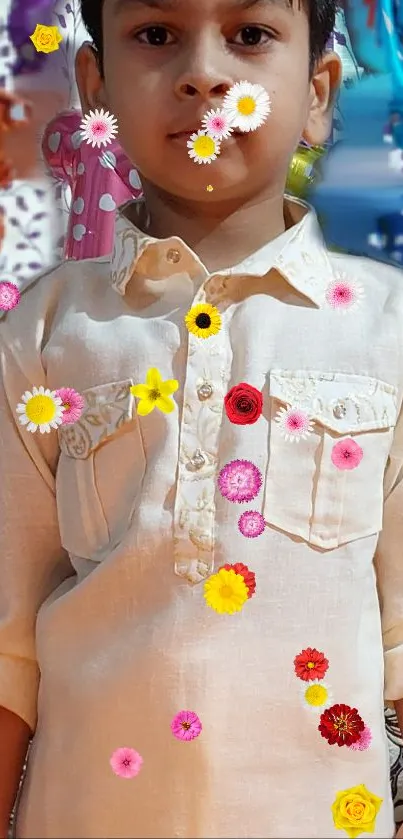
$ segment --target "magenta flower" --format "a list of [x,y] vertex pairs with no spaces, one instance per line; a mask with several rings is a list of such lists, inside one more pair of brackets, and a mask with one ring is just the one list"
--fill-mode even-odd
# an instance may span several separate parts
[[371,744],[372,740],[372,733],[368,726],[365,726],[363,730],[360,732],[360,736],[358,740],[350,745],[349,749],[363,751],[368,749]]
[[143,759],[138,752],[131,748],[125,747],[117,749],[112,755],[110,759],[110,764],[113,771],[117,776],[127,779],[130,779],[138,775],[143,763]]
[[259,512],[255,511],[246,511],[239,517],[238,526],[240,531],[246,538],[255,538],[262,534],[266,526],[265,520]]
[[78,421],[84,408],[85,402],[82,396],[77,391],[72,388],[61,388],[55,392],[62,401],[63,411],[62,420],[62,424],[72,424]]
[[363,450],[353,439],[349,438],[337,442],[332,448],[331,459],[336,468],[343,470],[352,470],[358,467],[363,457]]
[[354,281],[349,279],[344,275],[340,275],[337,279],[331,282],[327,288],[326,293],[326,301],[332,308],[345,311],[356,308],[360,301],[363,295],[363,290],[361,286]]
[[306,439],[312,431],[313,427],[313,422],[305,411],[297,407],[281,407],[275,417],[275,421],[279,426],[281,434],[286,441],[291,442],[298,442],[302,439]]
[[225,465],[220,472],[218,478],[218,487],[223,497],[232,502],[237,503],[249,502],[257,496],[261,488],[262,482],[262,476],[260,471],[252,462],[245,460],[234,460]]
[[202,725],[198,716],[194,711],[182,710],[174,717],[171,723],[171,729],[174,736],[180,740],[189,741],[194,739],[199,736],[202,730]]
[[13,283],[6,281],[2,281],[0,284],[0,310],[5,311],[9,311],[16,307],[20,303],[21,295],[17,286]]

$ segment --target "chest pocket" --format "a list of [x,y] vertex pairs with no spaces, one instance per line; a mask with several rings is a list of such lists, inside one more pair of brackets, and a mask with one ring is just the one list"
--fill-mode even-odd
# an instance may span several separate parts
[[61,452],[58,467],[56,481],[60,531],[63,545],[71,554],[100,561],[117,545],[128,528],[138,503],[146,466],[146,461],[138,418],[130,388],[133,380],[125,380],[95,387],[81,392],[85,400],[85,407],[79,421],[72,425],[61,426],[58,431]]
[[[361,537],[379,532],[382,528],[384,474],[397,417],[397,389],[387,383],[362,376],[342,373],[323,374],[318,372],[273,370],[270,375],[269,398],[270,423],[268,463],[265,484],[264,515],[267,522],[320,548],[329,549]],[[286,440],[285,410],[299,408],[311,422],[306,438]]]

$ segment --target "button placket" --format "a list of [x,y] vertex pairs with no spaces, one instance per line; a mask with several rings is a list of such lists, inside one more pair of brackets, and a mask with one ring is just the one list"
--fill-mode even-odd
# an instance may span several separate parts
[[[178,476],[174,515],[174,537],[175,573],[194,585],[208,578],[214,567],[214,551],[215,491],[218,463],[218,447],[224,396],[222,380],[223,354],[227,354],[225,330],[221,329],[218,335],[203,339],[189,333],[186,377],[184,387],[184,407],[181,421]],[[192,305],[206,302],[204,288],[201,288],[195,298]]]

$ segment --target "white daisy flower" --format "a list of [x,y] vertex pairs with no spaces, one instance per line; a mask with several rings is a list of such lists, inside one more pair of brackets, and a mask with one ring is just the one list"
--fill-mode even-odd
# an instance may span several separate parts
[[55,429],[62,424],[63,410],[62,399],[58,397],[56,392],[41,386],[39,388],[34,386],[32,392],[26,391],[22,397],[22,402],[17,405],[16,412],[19,416],[19,422],[26,427],[28,431],[34,433],[39,429],[40,433],[50,433],[51,429]]
[[364,289],[362,285],[355,280],[350,278],[344,273],[338,272],[326,288],[325,297],[327,304],[332,308],[341,312],[350,312],[355,310],[362,301],[364,294]]
[[112,142],[117,133],[117,122],[115,117],[102,109],[96,109],[85,116],[80,125],[83,139],[93,147],[98,147],[105,146]]
[[212,110],[206,113],[202,120],[202,125],[207,134],[217,140],[221,140],[229,138],[233,130],[227,113],[221,109],[215,109],[217,110]]
[[331,706],[333,700],[331,691],[327,683],[323,682],[323,680],[313,680],[308,682],[304,682],[300,687],[302,700],[306,708],[315,713],[322,713],[326,708]]
[[306,439],[313,430],[313,422],[308,414],[301,408],[292,406],[287,408],[281,407],[275,417],[275,421],[280,427],[280,431],[284,439],[288,442],[298,442],[302,439]]
[[200,130],[192,134],[187,144],[189,156],[193,159],[195,163],[204,164],[208,164],[217,159],[217,158],[220,153],[220,141],[208,135],[205,130]]
[[242,81],[233,85],[224,98],[223,109],[227,114],[233,128],[236,128],[244,132],[253,131],[260,127],[266,120],[271,111],[271,101],[269,96],[263,87],[258,84],[252,84],[246,81]]

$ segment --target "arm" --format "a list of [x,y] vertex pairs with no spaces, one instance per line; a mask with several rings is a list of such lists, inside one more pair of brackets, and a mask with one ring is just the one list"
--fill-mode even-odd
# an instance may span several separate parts
[[29,726],[19,717],[6,709],[0,707],[0,741],[1,745],[0,752],[0,839],[6,839],[10,815],[16,798],[31,733]]
[[45,329],[45,319],[40,317],[38,300],[28,292],[16,310],[0,322],[0,632],[0,839],[13,805],[30,735],[35,731],[37,716],[37,699],[40,673],[36,659],[35,629],[38,610],[46,599],[73,571],[60,542],[55,491],[55,475],[59,451],[56,432],[44,435],[28,433],[19,423],[15,409],[23,393],[34,385],[46,384],[40,353],[41,329]]

